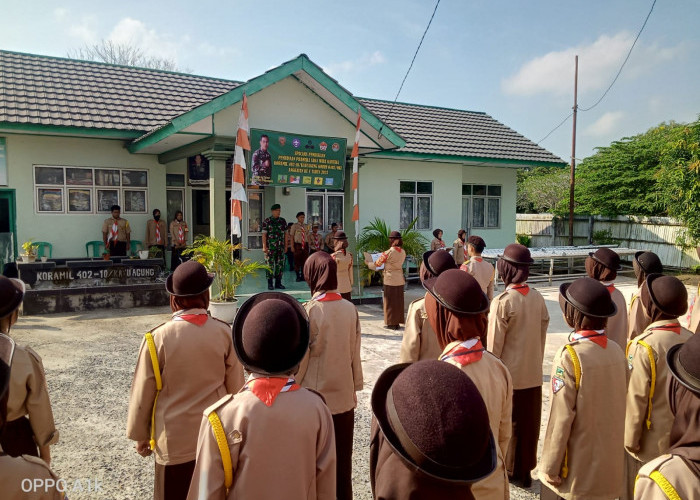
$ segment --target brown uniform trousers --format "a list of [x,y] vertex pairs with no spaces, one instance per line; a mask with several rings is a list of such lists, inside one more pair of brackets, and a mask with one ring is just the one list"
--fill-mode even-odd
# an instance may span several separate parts
[[294,259],[295,271],[299,272],[303,272],[304,265],[309,255],[309,243],[311,230],[308,225],[295,222],[290,229],[290,237],[291,237],[294,254]]
[[[333,425],[330,412],[319,395],[303,388],[296,391],[280,393],[269,408],[250,391],[243,391],[233,396],[229,395],[205,410],[205,415],[201,422],[197,447],[197,460],[187,500],[252,499],[327,500],[336,499],[336,461]],[[221,421],[231,454],[233,469],[233,484],[229,492],[225,495],[224,470],[218,445],[207,416],[215,410]]]
[[[176,465],[195,460],[198,429],[204,409],[218,400],[224,395],[237,392],[244,383],[243,368],[234,352],[230,326],[210,317],[202,326],[174,319],[152,330],[162,377],[162,389],[158,395],[155,418],[156,462],[163,465]],[[141,344],[131,389],[127,425],[127,437],[137,442],[150,439],[152,409],[156,395],[156,383],[148,347],[144,339]],[[175,312],[173,319],[182,314],[201,314],[207,312],[203,309],[192,309]]]
[[471,257],[469,261],[464,264],[465,270],[478,281],[483,291],[487,296],[490,302],[493,298],[494,288],[494,280],[495,270],[493,265],[481,257]]
[[691,313],[691,317],[689,323],[689,330],[695,334],[700,333],[700,287],[699,285],[692,312]]
[[[407,255],[404,250],[393,247],[384,252],[384,257],[379,258],[384,260],[383,281],[383,286],[384,298],[383,303],[385,324],[390,326],[404,323],[404,310],[403,289],[405,282],[403,271],[403,264]],[[368,267],[373,270],[376,270],[376,264],[372,263],[368,263]]]
[[465,261],[464,247],[465,243],[458,238],[453,243],[453,257],[457,266],[461,266]]
[[674,455],[665,454],[648,463],[642,467],[635,485],[634,499],[639,500],[668,500],[669,498],[660,487],[650,476],[654,471],[658,471],[672,486],[682,500],[700,500],[700,478],[694,470],[690,468],[682,457]]
[[641,287],[634,292],[632,296],[629,309],[628,320],[628,341],[632,340],[642,333],[647,328],[651,322],[651,320],[645,311],[640,299]]
[[[512,432],[512,396],[513,392],[511,375],[505,365],[497,358],[489,352],[484,352],[482,358],[475,362],[463,365],[451,360],[445,361],[458,367],[471,378],[482,396],[488,412],[490,425],[497,447],[497,465],[495,470],[489,477],[472,485],[472,492],[475,498],[482,500],[506,500],[510,498],[508,479],[504,463]],[[442,354],[446,353],[460,342],[454,342],[447,345]]]
[[[0,483],[2,490],[0,497],[4,500],[61,500],[65,497],[55,486],[51,487],[45,486],[47,480],[58,481],[58,477],[43,460],[36,457],[28,456],[13,458],[3,453],[0,448]],[[41,480],[45,482],[34,491],[33,480]],[[32,481],[32,486],[28,485],[29,481]],[[27,490],[29,486],[33,489]]]
[[612,292],[611,297],[617,308],[617,313],[608,319],[607,325],[605,330],[608,338],[618,344],[624,352],[626,347],[628,338],[628,316],[626,302],[622,293],[616,288]]
[[400,352],[399,362],[403,363],[408,362],[413,362],[425,359],[438,359],[442,351],[440,348],[436,335],[432,328],[425,310],[425,297],[413,301],[409,305]]
[[337,265],[338,293],[347,294],[352,292],[353,278],[353,259],[352,254],[348,253],[344,254],[341,250],[333,253],[332,256]]
[[[580,363],[581,371],[580,385],[577,391],[574,363],[565,345],[559,349],[553,361],[551,380],[552,385],[551,410],[545,436],[539,473],[543,491],[548,487],[560,497],[567,499],[606,500],[617,498],[622,492],[624,452],[623,447],[623,436],[625,413],[625,361],[622,349],[615,342],[608,342],[606,349],[589,340],[579,340],[567,344],[573,347]],[[544,474],[562,477],[562,484],[556,487],[547,483]]]

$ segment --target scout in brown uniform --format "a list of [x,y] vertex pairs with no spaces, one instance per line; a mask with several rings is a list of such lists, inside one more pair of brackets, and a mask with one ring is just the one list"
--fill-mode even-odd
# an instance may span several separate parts
[[103,241],[106,251],[113,256],[126,256],[130,246],[130,226],[128,220],[124,219],[120,217],[120,205],[113,205],[111,208],[112,217],[105,220],[102,227]]
[[[29,455],[13,458],[0,447],[0,482],[3,500],[23,500],[29,498],[37,500],[60,500],[65,497],[58,489],[57,485],[58,477],[43,460]],[[13,340],[4,334],[0,334],[0,434],[4,429],[7,418],[7,402],[9,390],[13,354],[17,352]]]
[[472,235],[468,238],[467,243],[468,254],[470,258],[468,262],[464,262],[460,269],[475,277],[481,286],[482,290],[487,296],[490,302],[493,298],[494,286],[494,277],[495,271],[494,266],[480,256],[486,246],[484,241],[481,237]]
[[487,409],[477,388],[468,376],[455,366],[436,360],[423,360],[418,362],[400,364],[389,367],[380,376],[372,392],[371,404],[373,413],[370,447],[370,476],[373,498],[377,500],[422,500],[449,499],[472,500],[476,498],[471,491],[471,484],[486,478],[495,471],[497,460],[496,446],[490,429]]
[[166,222],[162,220],[160,210],[154,208],[153,213],[153,219],[147,220],[146,230],[146,234],[144,243],[146,247],[152,252],[154,248],[160,250],[160,255],[165,261],[165,247],[167,240],[167,229]]
[[457,266],[461,266],[465,261],[465,242],[466,232],[463,228],[458,231],[458,237],[453,243],[453,257]]
[[229,325],[207,315],[209,291],[213,278],[199,262],[189,261],[179,266],[166,282],[166,289],[171,296],[172,320],[152,330],[152,344],[145,338],[141,345],[131,389],[127,426],[127,436],[137,442],[136,451],[144,457],[156,452],[154,499],[185,499],[195,464],[198,428],[203,410],[225,395],[238,391],[244,382],[243,369],[235,355]]
[[311,232],[309,235],[309,254],[322,250],[323,242],[322,234],[318,233],[319,225],[313,223]]
[[631,456],[627,462],[626,498],[632,498],[634,480],[639,469],[643,464],[667,452],[669,445],[669,437],[673,421],[666,388],[668,377],[667,353],[672,346],[686,342],[693,334],[681,326],[677,318],[687,311],[687,291],[683,283],[675,277],[652,274],[647,277],[641,291],[640,300],[652,323],[643,332],[628,344],[627,351],[629,374],[624,441],[625,448]]
[[309,317],[310,334],[309,349],[302,362],[295,378],[300,385],[318,392],[323,396],[332,414],[335,437],[337,464],[337,499],[342,500],[352,500],[352,455],[354,424],[354,409],[356,405],[356,392],[363,389],[363,377],[360,352],[361,346],[361,329],[357,310],[353,304],[343,299],[337,291],[337,267],[335,261],[326,252],[318,252],[308,258],[303,270],[313,298],[303,305]]
[[[0,436],[0,442],[5,453],[11,456],[29,455],[41,457],[48,465],[51,461],[50,446],[58,442],[59,434],[55,427],[43,364],[38,354],[28,346],[16,345],[15,348],[9,388],[9,397],[4,431]],[[18,318],[19,308],[23,300],[25,285],[19,280],[0,276],[0,333],[8,334]]]
[[325,251],[332,254],[335,250],[334,251],[335,246],[334,239],[338,230],[338,224],[335,222],[331,224],[331,231],[325,236],[324,241],[325,247]]
[[189,231],[187,223],[183,219],[182,211],[178,210],[175,214],[175,219],[170,224],[170,233],[172,246],[171,265],[171,272],[174,272],[177,267],[183,262],[188,259],[181,254],[187,248],[187,234]]
[[293,247],[294,255],[294,266],[297,277],[295,281],[299,282],[304,281],[303,273],[303,269],[305,262],[309,255],[309,227],[304,223],[305,219],[305,212],[298,212],[296,216],[297,222],[293,224],[290,230],[290,236]]
[[529,275],[529,267],[532,263],[529,250],[524,245],[512,244],[507,246],[497,263],[499,273],[507,288],[490,303],[487,348],[504,362],[511,374],[513,383],[513,432],[506,460],[506,468],[512,481],[521,481],[525,488],[531,485],[531,471],[537,465],[537,447],[541,419],[542,383],[542,367],[549,317],[544,300],[539,292],[531,288],[525,283]]
[[[440,345],[426,313],[425,302],[428,292],[425,296],[415,300],[409,305],[406,320],[406,324],[401,345],[399,362],[413,362],[423,359],[437,359],[443,351]],[[454,261],[447,252],[440,252],[430,251],[424,253],[419,273],[422,284],[428,279],[436,277],[448,269],[456,269]]]
[[434,251],[439,250],[444,250],[446,247],[445,243],[442,239],[443,231],[438,228],[433,231],[434,238],[431,242],[430,250]]
[[633,293],[630,304],[628,318],[628,341],[633,339],[643,332],[651,322],[647,315],[646,315],[639,299],[641,289],[648,275],[654,273],[663,274],[663,266],[658,256],[652,252],[636,252],[634,256],[633,267],[637,281],[638,289]]
[[624,451],[623,446],[625,375],[625,358],[622,350],[615,342],[609,342],[605,332],[606,321],[618,311],[609,293],[601,283],[590,278],[581,278],[573,282],[561,284],[559,301],[567,324],[574,329],[570,342],[557,351],[552,365],[550,411],[539,470],[540,479],[542,483],[541,499],[557,498],[591,500],[611,500],[618,497],[622,491]]
[[667,363],[672,376],[669,381],[668,396],[670,405],[674,418],[670,436],[670,447],[667,453],[641,467],[635,486],[635,500],[665,500],[672,498],[687,500],[700,500],[700,336],[694,335],[684,344],[677,345],[668,350]]
[[595,252],[589,254],[585,261],[585,267],[589,277],[602,283],[608,290],[617,309],[617,313],[608,319],[606,330],[607,337],[617,343],[623,350],[627,345],[628,323],[627,308],[625,299],[623,295],[614,285],[614,281],[617,276],[617,272],[621,269],[619,255],[614,251],[606,247],[597,249]]
[[337,231],[332,239],[334,250],[332,257],[335,261],[337,265],[337,269],[338,291],[344,299],[350,301],[352,292],[353,281],[353,258],[351,253],[347,253],[348,239],[344,231]]
[[199,433],[196,465],[188,496],[188,500],[241,499],[330,500],[336,498],[336,457],[332,416],[321,395],[298,385],[292,377],[309,347],[309,323],[306,313],[297,300],[280,292],[264,292],[251,297],[239,310],[233,325],[234,346],[237,354],[251,376],[247,384],[236,394],[227,396],[205,410]]
[[375,263],[367,262],[368,267],[373,270],[384,264],[383,277],[383,302],[385,327],[394,330],[398,329],[400,324],[404,322],[404,290],[405,280],[403,272],[403,266],[406,256],[405,252],[402,248],[403,243],[401,235],[398,231],[392,231],[389,236],[390,244],[390,248],[381,255]]
[[443,351],[439,359],[456,366],[469,376],[481,393],[488,412],[491,431],[497,444],[497,470],[487,478],[474,484],[471,488],[475,498],[486,500],[503,500],[509,498],[509,486],[504,461],[512,431],[512,381],[509,371],[499,359],[484,349],[481,340],[486,331],[489,302],[475,278],[458,270],[451,270],[424,282],[424,286],[430,293],[426,299],[428,318],[437,336],[439,344]]

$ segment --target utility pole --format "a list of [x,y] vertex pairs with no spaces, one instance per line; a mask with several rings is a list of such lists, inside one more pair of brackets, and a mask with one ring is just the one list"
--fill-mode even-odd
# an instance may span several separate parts
[[573,247],[574,241],[574,202],[575,180],[575,162],[576,140],[577,104],[577,91],[578,69],[578,54],[575,57],[575,71],[574,94],[573,119],[572,144],[570,175],[569,218],[569,232],[568,245]]

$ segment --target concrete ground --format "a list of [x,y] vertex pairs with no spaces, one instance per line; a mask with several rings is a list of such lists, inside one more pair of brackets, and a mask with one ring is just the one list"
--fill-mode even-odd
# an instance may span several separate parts
[[[126,417],[130,386],[138,349],[144,332],[169,319],[169,308],[111,310],[41,316],[22,317],[11,333],[18,342],[32,346],[43,357],[57,427],[60,432],[60,442],[52,448],[52,467],[67,483],[69,487],[79,489],[68,493],[71,499],[145,499],[151,497],[153,484],[153,457],[143,458],[135,453],[132,443],[125,436]],[[362,305],[358,307],[362,324],[362,357],[365,387],[358,395],[356,418],[353,475],[356,499],[370,499],[369,464],[369,436],[371,416],[369,401],[374,382],[384,369],[398,360],[402,332],[383,329],[382,305]],[[550,391],[549,376],[553,354],[566,340],[570,330],[565,324],[559,309],[556,286],[535,285],[545,298],[551,318],[543,370],[543,413],[541,438],[547,421]],[[538,499],[540,484],[534,480],[532,489],[526,490],[511,485],[511,497],[515,499]],[[621,278],[618,286],[628,300],[637,285],[632,280]],[[412,284],[406,294],[406,309],[411,300],[423,295],[423,289]],[[101,491],[89,491],[96,479]],[[692,298],[695,291],[688,289]]]

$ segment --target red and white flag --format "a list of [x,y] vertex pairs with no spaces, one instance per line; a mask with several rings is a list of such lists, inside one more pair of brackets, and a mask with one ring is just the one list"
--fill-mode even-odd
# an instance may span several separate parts
[[355,140],[352,151],[351,156],[353,159],[352,184],[354,205],[353,208],[352,219],[355,223],[355,231],[356,237],[359,237],[359,208],[358,197],[359,175],[359,170],[358,165],[360,132],[361,116],[361,111],[358,109]]
[[247,96],[244,92],[239,118],[234,157],[234,164],[232,180],[231,201],[231,236],[241,237],[242,202],[247,202],[245,187],[245,171],[246,167],[244,150],[249,152],[251,149],[249,137],[248,112]]

